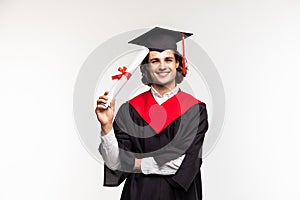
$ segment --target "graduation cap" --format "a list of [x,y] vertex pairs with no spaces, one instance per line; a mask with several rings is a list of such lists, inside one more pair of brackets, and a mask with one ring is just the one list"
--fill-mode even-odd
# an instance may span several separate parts
[[143,46],[149,49],[149,50],[162,51],[169,49],[173,50],[177,53],[177,43],[182,40],[182,67],[184,75],[186,74],[186,67],[185,65],[186,63],[184,45],[184,39],[194,34],[190,33],[189,33],[171,30],[158,27],[156,27],[138,37],[128,42],[129,43],[138,45]]

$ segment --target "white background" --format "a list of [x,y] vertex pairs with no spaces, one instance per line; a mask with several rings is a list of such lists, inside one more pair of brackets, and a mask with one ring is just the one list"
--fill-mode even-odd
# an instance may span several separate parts
[[141,28],[150,28],[156,25],[194,32],[193,40],[203,47],[214,62],[223,81],[226,97],[226,120],[221,138],[213,152],[205,159],[202,167],[204,200],[265,200],[300,199],[299,185],[300,173],[299,122],[300,102],[299,87],[300,17],[300,2],[296,0],[266,1],[262,0],[194,1],[140,1],[126,0],[122,1],[70,0],[51,1],[47,0],[0,0],[0,119],[1,123],[0,130],[0,200],[28,199],[37,200],[78,200],[119,199],[121,188],[106,188],[102,187],[103,177],[103,167],[87,153],[83,147],[77,134],[73,120],[72,106],[73,90],[76,78],[81,66],[90,53],[103,42],[112,36],[123,32]]

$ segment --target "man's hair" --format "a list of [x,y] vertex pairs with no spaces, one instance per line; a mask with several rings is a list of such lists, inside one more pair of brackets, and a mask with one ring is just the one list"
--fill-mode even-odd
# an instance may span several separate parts
[[[147,67],[149,63],[149,52],[148,54],[142,62],[141,65],[140,70],[142,74],[142,79],[143,84],[150,86],[151,86],[153,82],[149,72],[147,68]],[[175,80],[177,84],[181,83],[182,82],[184,77],[187,76],[183,73],[182,66],[182,59],[183,59],[181,55],[176,51],[175,50],[174,55],[175,59],[179,64],[178,68],[176,68],[176,75]]]

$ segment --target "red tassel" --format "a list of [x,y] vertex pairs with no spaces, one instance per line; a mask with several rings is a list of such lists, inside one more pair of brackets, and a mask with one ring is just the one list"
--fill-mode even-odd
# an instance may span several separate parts
[[184,34],[182,31],[182,70],[184,77],[186,74],[187,69],[186,66],[185,51],[184,44]]

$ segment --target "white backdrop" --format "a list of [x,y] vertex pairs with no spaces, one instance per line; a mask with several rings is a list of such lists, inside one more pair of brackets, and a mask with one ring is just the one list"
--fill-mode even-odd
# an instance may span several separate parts
[[147,2],[134,0],[121,1],[71,0],[52,1],[48,0],[0,0],[0,121],[0,154],[1,158],[0,171],[0,200],[28,199],[37,200],[78,200],[119,199],[121,188],[106,188],[102,187],[103,177],[103,167],[89,155],[82,145],[75,129],[72,110],[73,90],[76,78],[82,64],[93,50],[113,35],[139,28],[150,28],[156,25],[194,32],[193,40],[203,47],[214,62],[221,76],[225,90],[227,107],[226,120],[222,136],[213,152],[205,159],[202,167],[204,200],[265,200],[300,199],[299,184],[300,173],[299,122],[300,102],[298,73],[300,45],[300,2],[296,0],[267,1],[263,0],[221,1],[214,0],[206,1],[161,1],[155,0]]

